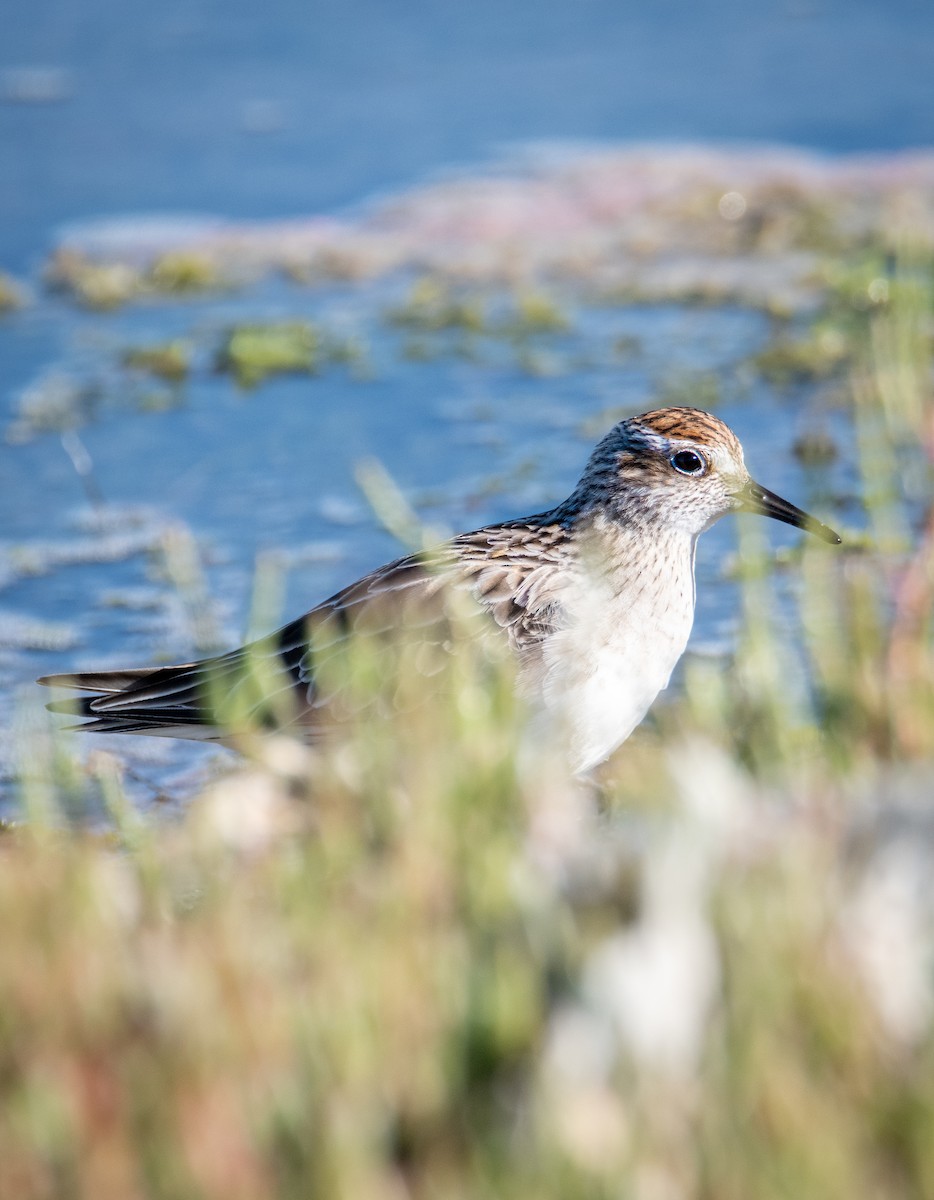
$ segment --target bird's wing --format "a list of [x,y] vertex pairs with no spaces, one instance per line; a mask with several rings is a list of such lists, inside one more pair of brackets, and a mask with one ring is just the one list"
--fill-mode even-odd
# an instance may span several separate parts
[[329,724],[339,706],[340,677],[331,667],[347,647],[349,635],[366,635],[369,645],[381,648],[401,634],[420,643],[446,644],[452,636],[446,597],[455,591],[472,595],[480,611],[488,613],[521,657],[534,654],[536,646],[563,620],[553,581],[565,542],[558,529],[512,523],[462,535],[429,555],[404,557],[372,572],[266,638],[220,656],[175,666],[43,677],[40,683],[92,693],[69,701],[56,701],[49,707],[93,719],[81,728],[102,732],[158,733],[208,739],[224,736],[225,716],[274,727],[298,720],[310,729]]
[[571,563],[571,544],[565,529],[557,523],[540,523],[538,517],[526,521],[506,523],[459,536],[452,542],[460,561],[460,568],[475,598],[507,634],[512,648],[523,658],[534,652],[545,638],[567,621],[561,602],[561,585]]

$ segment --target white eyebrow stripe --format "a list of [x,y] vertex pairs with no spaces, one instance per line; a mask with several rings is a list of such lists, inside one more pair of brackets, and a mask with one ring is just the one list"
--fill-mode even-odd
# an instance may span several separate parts
[[666,452],[671,448],[672,440],[652,430],[641,428],[639,430],[640,439],[646,448],[658,452]]

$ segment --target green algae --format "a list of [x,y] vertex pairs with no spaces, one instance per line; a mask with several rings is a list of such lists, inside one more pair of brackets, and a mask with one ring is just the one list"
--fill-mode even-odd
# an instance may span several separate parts
[[322,339],[317,327],[306,321],[287,321],[285,322],[236,326],[229,331],[217,357],[217,366],[220,371],[232,374],[241,387],[254,388],[271,376],[285,374],[313,374],[321,364]]
[[250,323],[233,326],[227,332],[215,357],[216,370],[231,374],[242,388],[254,388],[270,377],[278,375],[314,375],[331,366],[345,366],[356,379],[369,379],[374,374],[368,346],[363,338],[355,334],[337,335],[308,320],[287,320],[282,322]]

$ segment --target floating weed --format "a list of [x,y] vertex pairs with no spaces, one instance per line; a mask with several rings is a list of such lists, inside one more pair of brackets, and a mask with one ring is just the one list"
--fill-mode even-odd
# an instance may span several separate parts
[[99,310],[111,310],[122,306],[139,295],[144,285],[140,271],[126,262],[97,262],[77,251],[63,249],[57,251],[46,267],[45,276],[47,283],[54,288],[65,292],[86,307]]
[[270,377],[282,374],[316,374],[330,366],[345,366],[355,378],[362,380],[373,378],[373,365],[367,340],[358,335],[331,332],[310,321],[292,320],[272,323],[238,325],[228,331],[215,358],[217,369],[232,374],[241,387],[250,388],[258,386]]
[[119,260],[98,260],[74,249],[58,249],[47,265],[44,274],[46,281],[52,288],[63,291],[83,306],[102,311],[113,310],[133,301],[155,294],[185,295],[229,288],[230,280],[224,276],[213,259],[198,252],[175,252],[162,256],[148,267],[141,267],[131,262]]
[[322,333],[321,359],[323,363],[345,366],[353,378],[360,380],[372,380],[376,373],[369,343],[366,338],[359,334],[340,334],[325,330]]
[[438,277],[426,276],[414,282],[405,300],[387,310],[386,319],[392,324],[417,333],[435,333],[447,330],[458,330],[470,333],[480,333],[485,331],[487,323],[486,307],[481,297],[462,292]]
[[184,380],[190,371],[191,349],[189,343],[179,340],[167,342],[129,347],[123,351],[121,358],[124,365],[133,370],[147,373],[172,383],[178,383]]
[[196,252],[174,252],[158,258],[149,270],[146,281],[151,288],[159,292],[182,294],[218,290],[227,284],[216,262],[207,256]]
[[307,321],[287,321],[277,323],[236,326],[229,331],[218,353],[217,364],[219,370],[231,373],[240,385],[247,388],[255,387],[269,377],[278,374],[312,374],[320,364],[320,335],[316,326]]
[[109,310],[120,307],[136,296],[141,289],[140,276],[132,269],[122,263],[97,265],[87,263],[68,277],[67,284],[79,302],[92,309]]
[[387,310],[386,320],[406,332],[401,351],[405,358],[414,361],[427,361],[442,355],[454,355],[471,360],[482,359],[484,342],[493,339],[511,344],[518,367],[529,374],[543,376],[559,374],[566,370],[566,360],[548,349],[545,339],[571,331],[571,322],[556,299],[545,292],[526,287],[505,294],[488,288],[480,294],[436,276],[427,276],[416,281],[405,301]]

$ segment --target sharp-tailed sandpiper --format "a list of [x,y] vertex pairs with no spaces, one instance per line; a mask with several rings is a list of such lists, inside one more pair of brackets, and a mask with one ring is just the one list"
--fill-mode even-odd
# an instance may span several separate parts
[[520,686],[565,723],[573,766],[583,772],[605,759],[633,731],[668,680],[688,641],[695,608],[694,560],[697,537],[725,513],[746,510],[770,516],[838,545],[840,537],[803,511],[750,479],[739,440],[720,419],[702,410],[672,406],[620,421],[597,445],[576,488],[566,500],[545,512],[460,534],[428,555],[409,555],[371,572],[263,641],[222,655],[182,665],[45,676],[39,683],[90,693],[49,707],[91,718],[82,729],[223,741],[229,732],[218,721],[219,697],[244,685],[252,655],[264,656],[264,693],[252,703],[258,724],[269,724],[286,696],[292,720],[311,736],[332,723],[333,690],[320,684],[322,658],[359,628],[389,636],[396,629],[427,629],[442,610],[449,590],[471,594],[491,629],[499,629],[516,655]]

